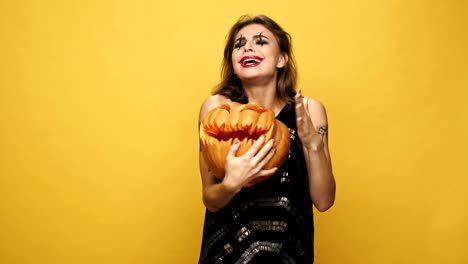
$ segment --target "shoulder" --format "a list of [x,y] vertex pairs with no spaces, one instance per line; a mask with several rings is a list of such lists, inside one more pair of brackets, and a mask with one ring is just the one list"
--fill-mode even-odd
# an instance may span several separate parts
[[325,108],[324,104],[320,101],[316,99],[306,96],[304,96],[303,99],[304,104],[309,106],[308,107],[311,109],[320,110],[320,111],[325,110]]
[[308,97],[309,96],[304,96],[303,98],[303,102],[314,124],[326,124],[328,123],[326,110],[324,104],[320,101],[316,99]]
[[230,100],[226,97],[222,95],[212,95],[205,99],[201,106],[199,116],[199,120],[203,120],[203,119],[208,112],[217,107],[227,102],[230,102]]

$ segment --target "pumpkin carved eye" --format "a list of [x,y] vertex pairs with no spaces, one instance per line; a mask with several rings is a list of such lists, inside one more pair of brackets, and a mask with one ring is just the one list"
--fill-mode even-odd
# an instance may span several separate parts
[[[276,143],[276,147],[277,151],[275,155],[263,168],[268,169],[275,167],[279,167],[285,159],[290,143],[288,128],[280,121],[276,119],[273,112],[257,104],[252,103],[246,104],[242,104],[231,102],[214,109],[207,114],[200,126],[200,141],[202,146],[204,158],[214,175],[221,180],[224,176],[225,160],[230,147],[234,143],[237,138],[240,142],[240,146],[236,155],[240,156],[244,154],[260,136],[266,135],[265,143],[274,138]],[[249,186],[256,183],[252,182]],[[262,180],[266,180],[263,176]]]

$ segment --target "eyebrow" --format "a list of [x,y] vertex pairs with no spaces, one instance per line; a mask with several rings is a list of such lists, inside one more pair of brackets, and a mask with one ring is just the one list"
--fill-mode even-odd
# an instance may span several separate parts
[[[261,38],[270,39],[267,36],[263,35],[263,32],[260,32],[262,33],[253,36],[253,39],[257,39]],[[242,40],[246,40],[246,38],[245,37],[241,35],[238,39],[235,40],[235,42],[242,41]]]
[[241,35],[241,36],[234,41],[234,42],[243,41],[241,40],[246,40],[246,38]]

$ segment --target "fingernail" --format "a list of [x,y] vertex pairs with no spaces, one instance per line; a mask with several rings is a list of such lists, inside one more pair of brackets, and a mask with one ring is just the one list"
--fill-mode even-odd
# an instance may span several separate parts
[[275,139],[272,139],[272,143],[274,144],[276,142]]
[[239,144],[240,142],[237,138],[235,141],[235,144]]

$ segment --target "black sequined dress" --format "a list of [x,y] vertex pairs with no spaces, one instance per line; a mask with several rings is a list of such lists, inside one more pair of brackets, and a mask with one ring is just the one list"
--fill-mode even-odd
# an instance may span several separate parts
[[206,210],[201,249],[199,263],[209,264],[224,263],[259,263],[266,264],[285,263],[312,264],[314,259],[313,244],[314,231],[312,209],[312,203],[309,192],[308,175],[302,147],[296,131],[295,110],[293,105],[286,105],[276,117],[289,128],[291,141],[288,156],[276,174],[266,181],[250,187],[243,188],[226,207],[215,213]]

